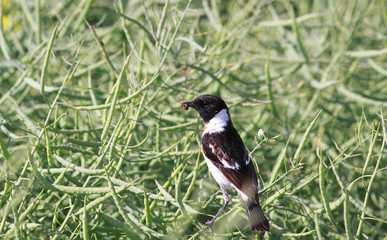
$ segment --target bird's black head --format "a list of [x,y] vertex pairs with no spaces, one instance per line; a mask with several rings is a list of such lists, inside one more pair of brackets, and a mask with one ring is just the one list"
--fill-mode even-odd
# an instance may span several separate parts
[[192,101],[182,103],[183,109],[188,110],[189,107],[196,109],[205,122],[209,122],[213,117],[223,109],[228,109],[228,108],[224,101],[220,98],[214,95],[200,95]]

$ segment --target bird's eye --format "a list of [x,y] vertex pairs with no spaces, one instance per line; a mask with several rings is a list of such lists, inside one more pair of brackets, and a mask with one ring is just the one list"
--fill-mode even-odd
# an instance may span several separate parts
[[203,105],[206,106],[208,105],[208,102],[207,101],[203,101]]

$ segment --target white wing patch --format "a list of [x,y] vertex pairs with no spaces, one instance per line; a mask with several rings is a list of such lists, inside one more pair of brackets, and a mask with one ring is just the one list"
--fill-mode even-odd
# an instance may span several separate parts
[[239,169],[240,167],[240,165],[236,162],[235,161],[234,166],[230,165],[227,161],[220,159],[221,162],[225,168],[234,169]]
[[[225,168],[232,169],[240,169],[240,165],[236,162],[235,161],[234,166],[231,165],[226,161],[222,159],[219,159],[222,164]],[[212,144],[209,144],[209,146],[212,151],[212,154],[213,152],[215,156],[216,155],[214,151],[214,148]]]
[[227,109],[223,109],[215,115],[206,125],[205,132],[204,130],[203,134],[208,133],[214,133],[223,132],[225,128],[230,120],[230,118]]
[[251,162],[250,156],[248,156],[248,160],[246,162],[246,166],[250,164],[249,163]]
[[241,168],[239,164],[236,162],[235,161],[235,165],[236,169],[240,169]]

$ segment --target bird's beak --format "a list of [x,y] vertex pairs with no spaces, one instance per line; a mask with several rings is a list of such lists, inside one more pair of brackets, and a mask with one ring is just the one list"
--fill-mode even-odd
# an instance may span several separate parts
[[191,101],[187,101],[189,102],[184,102],[183,101],[182,106],[184,110],[188,110],[189,107],[195,108],[196,110],[196,105]]

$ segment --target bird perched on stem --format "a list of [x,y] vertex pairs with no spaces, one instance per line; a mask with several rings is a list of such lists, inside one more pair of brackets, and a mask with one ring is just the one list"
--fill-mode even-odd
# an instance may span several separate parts
[[205,225],[212,225],[219,215],[229,203],[229,196],[226,190],[227,188],[234,189],[239,193],[245,205],[251,229],[260,232],[269,231],[270,227],[269,223],[265,216],[259,203],[257,178],[255,169],[248,152],[241,138],[232,123],[227,105],[221,98],[213,95],[200,95],[192,101],[182,102],[182,108],[187,111],[190,107],[195,109],[204,120],[204,126],[201,143],[202,151],[209,170],[219,185],[223,193],[224,199],[224,203],[212,220],[207,221]]

